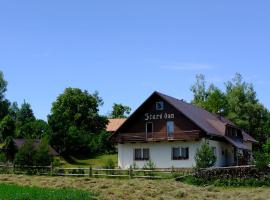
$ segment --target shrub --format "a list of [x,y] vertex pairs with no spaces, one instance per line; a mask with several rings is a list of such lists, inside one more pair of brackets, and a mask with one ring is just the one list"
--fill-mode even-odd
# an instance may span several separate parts
[[[146,170],[155,170],[156,166],[154,162],[150,160],[144,164],[143,169]],[[147,172],[145,172],[145,176],[154,177],[155,175],[155,173],[151,171]]]
[[270,162],[270,139],[268,139],[264,145],[262,147],[261,151],[259,152],[254,153],[255,161],[254,163],[257,169],[260,169],[258,170],[263,171],[268,168],[268,166]]
[[18,151],[15,157],[14,163],[17,165],[22,166],[33,166],[34,164],[35,149],[32,140],[27,140]]
[[144,164],[143,169],[148,170],[154,170],[156,167],[155,163],[152,161],[150,160]]
[[0,153],[0,164],[5,164],[7,161],[6,155],[4,153]]
[[52,163],[53,159],[53,158],[49,153],[49,146],[47,141],[45,140],[41,140],[41,142],[39,146],[35,151],[34,158],[33,156],[34,163],[35,165],[40,166],[48,166]]
[[216,162],[216,157],[213,152],[209,145],[205,142],[200,146],[202,147],[198,148],[195,156],[196,166],[196,168],[208,168],[214,166]]
[[255,154],[254,152],[255,162],[256,163],[254,163],[257,169],[261,171],[262,171],[268,168],[268,167],[270,160],[270,155],[268,153],[264,152],[256,152]]
[[52,161],[52,157],[49,153],[49,146],[47,141],[46,140],[42,140],[38,147],[36,147],[34,146],[34,142],[31,140],[27,140],[18,151],[15,157],[14,163],[17,165],[22,166],[46,166],[50,165]]

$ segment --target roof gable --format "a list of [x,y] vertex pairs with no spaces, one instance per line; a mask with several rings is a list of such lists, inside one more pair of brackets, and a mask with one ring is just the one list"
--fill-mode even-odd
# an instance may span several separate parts
[[[151,95],[149,96],[145,102],[141,104],[138,109],[134,111],[132,115],[117,129],[117,131],[121,130],[124,127],[141,111],[145,104],[149,102],[152,98],[153,96],[157,95],[161,98],[166,102],[175,108],[175,109],[186,117],[199,127],[208,134],[210,135],[224,137],[226,132],[226,126],[229,125],[237,127],[232,123],[232,122],[225,118],[209,112],[206,110],[198,107],[194,105],[175,98],[161,93],[159,92],[155,92]],[[243,135],[243,139],[249,141],[256,142],[256,140],[249,135],[243,131],[242,130]]]

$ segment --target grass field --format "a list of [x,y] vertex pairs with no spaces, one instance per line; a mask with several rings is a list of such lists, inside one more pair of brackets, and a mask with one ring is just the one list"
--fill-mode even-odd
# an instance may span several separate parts
[[28,187],[20,186],[16,185],[0,184],[0,200],[89,200],[96,199],[94,195],[89,192],[85,191],[81,191],[72,189],[50,189],[46,188]]
[[93,158],[75,157],[73,156],[65,159],[61,159],[61,164],[62,162],[63,167],[76,167],[81,166],[83,167],[92,165],[91,166],[94,168],[102,168],[106,163],[106,161],[110,159],[114,161],[114,162],[117,167],[117,154],[109,154],[107,155],[103,155],[97,156]]
[[212,186],[206,187],[199,187],[188,185],[172,180],[158,180],[130,179],[122,179],[88,178],[53,177],[26,176],[20,175],[0,175],[0,183],[12,184],[16,184],[24,186],[32,186],[44,188],[72,188],[92,192],[99,194],[98,198],[102,200],[133,200],[137,199],[144,200],[171,200],[175,199],[192,200],[237,200],[270,200],[270,188],[217,188]]

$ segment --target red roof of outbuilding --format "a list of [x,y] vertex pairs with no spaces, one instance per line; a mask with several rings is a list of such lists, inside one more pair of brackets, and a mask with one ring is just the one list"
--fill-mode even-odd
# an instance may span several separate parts
[[109,119],[109,122],[106,128],[107,131],[110,132],[115,132],[126,120],[126,118],[117,118],[115,119]]

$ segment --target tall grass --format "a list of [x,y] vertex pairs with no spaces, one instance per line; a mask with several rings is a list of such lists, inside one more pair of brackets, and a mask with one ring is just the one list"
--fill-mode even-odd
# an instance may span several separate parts
[[21,186],[4,184],[0,184],[0,200],[90,200],[95,199],[95,197],[92,193],[84,191],[82,191],[71,189],[51,189],[45,188],[29,187],[25,187]]

